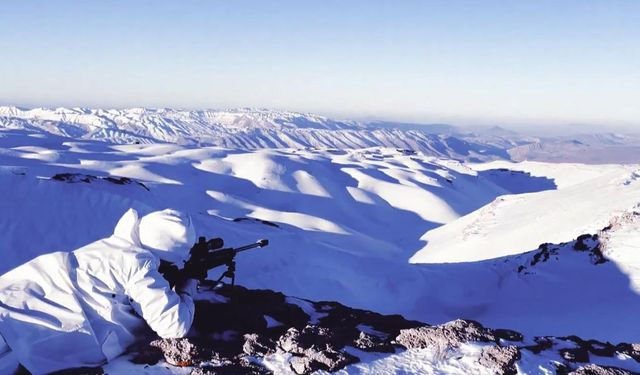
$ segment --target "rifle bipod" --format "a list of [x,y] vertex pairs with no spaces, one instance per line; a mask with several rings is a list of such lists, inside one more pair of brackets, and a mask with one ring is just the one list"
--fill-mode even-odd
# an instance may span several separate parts
[[221,275],[217,280],[213,281],[209,280],[205,280],[200,283],[200,287],[209,290],[213,290],[222,283],[224,278],[229,278],[231,281],[230,286],[233,287],[235,286],[235,278],[236,264],[235,260],[232,260],[226,264],[227,268]]

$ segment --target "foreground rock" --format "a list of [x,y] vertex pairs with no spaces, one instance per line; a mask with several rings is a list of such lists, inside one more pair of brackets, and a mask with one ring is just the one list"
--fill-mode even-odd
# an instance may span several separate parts
[[484,347],[481,353],[478,363],[483,367],[493,370],[498,375],[510,375],[517,374],[516,362],[521,358],[520,350],[514,346],[507,346],[505,347],[495,346]]
[[431,327],[426,326],[415,329],[402,330],[396,339],[396,343],[408,348],[414,349],[437,348],[440,350],[444,350],[448,348],[456,348],[463,344],[471,341],[484,342],[495,342],[496,338],[492,330],[484,328],[478,322],[465,320],[457,320],[438,326]]
[[[407,350],[428,351],[434,360],[458,360],[465,356],[473,356],[471,364],[481,372],[507,375],[522,373],[519,366],[524,354],[543,358],[549,369],[559,374],[631,374],[628,370],[611,366],[617,357],[623,356],[636,363],[640,363],[640,344],[614,344],[582,339],[576,336],[526,338],[513,330],[488,328],[475,321],[461,319],[435,326],[405,319],[397,315],[383,315],[363,310],[353,309],[334,302],[315,302],[289,297],[269,290],[250,290],[237,286],[233,288],[225,286],[213,292],[202,293],[197,303],[195,322],[188,338],[160,340],[149,336],[130,352],[130,361],[144,366],[165,363],[169,366],[189,367],[192,374],[271,374],[261,359],[275,355],[285,356],[290,372],[297,374],[309,374],[319,370],[333,372],[360,361],[364,352],[387,356]],[[103,373],[98,369],[69,370],[68,374]],[[468,347],[477,348],[465,352]]]

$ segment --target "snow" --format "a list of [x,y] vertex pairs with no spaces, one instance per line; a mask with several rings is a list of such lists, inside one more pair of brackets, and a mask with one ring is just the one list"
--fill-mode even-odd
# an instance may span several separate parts
[[[595,266],[587,254],[572,250],[572,243],[558,246],[558,255],[531,267],[532,253],[542,243],[563,243],[604,228],[617,215],[633,209],[640,201],[639,167],[635,165],[597,165],[499,162],[472,164],[380,147],[351,150],[299,148],[267,149],[232,149],[171,144],[114,144],[15,130],[4,130],[0,134],[0,228],[2,232],[0,274],[42,253],[73,249],[110,234],[118,218],[131,206],[143,214],[168,207],[186,211],[192,216],[199,235],[224,237],[227,246],[238,246],[268,237],[271,246],[239,255],[237,281],[246,287],[275,289],[292,296],[317,300],[336,300],[348,305],[384,313],[395,313],[434,324],[460,318],[476,319],[488,326],[516,329],[528,335],[576,335],[610,341],[639,341],[633,327],[640,313],[640,234],[640,224],[631,221],[609,231],[604,252],[610,262]],[[434,373],[465,373],[466,363],[434,362],[434,353],[410,351],[368,360],[348,368],[349,373],[413,373],[422,362]],[[68,183],[51,179],[57,172],[129,177],[144,184],[118,185],[99,178],[89,183]],[[125,364],[119,360],[106,367],[115,374]],[[232,125],[240,129],[247,124],[239,120]],[[162,363],[148,369],[162,371]],[[538,365],[524,361],[529,370]],[[527,266],[526,272],[517,272],[521,265]],[[252,218],[257,220],[233,221],[238,218]]]
[[629,288],[635,293],[640,294],[640,242],[638,239],[640,231],[640,219],[636,218],[631,223],[621,228],[619,228],[609,235],[605,247],[603,251],[609,260],[615,263],[619,270],[629,278]]
[[[1,161],[5,166],[0,177],[0,188],[4,197],[0,219],[4,235],[0,250],[4,254],[12,254],[0,267],[3,272],[42,253],[75,248],[108,234],[119,216],[132,206],[144,214],[153,209],[175,208],[191,213],[200,235],[223,237],[229,245],[241,245],[259,238],[270,238],[270,248],[242,254],[237,279],[249,287],[270,288],[305,298],[338,300],[351,305],[386,312],[410,312],[419,290],[397,299],[397,292],[423,283],[420,270],[407,264],[407,258],[423,245],[419,238],[421,234],[461,215],[473,211],[506,191],[459,164],[420,155],[406,155],[393,149],[375,148],[360,150],[234,150],[171,145],[114,145],[89,141],[76,141],[52,136],[35,139],[25,132],[5,131],[0,139]],[[49,179],[61,171],[102,176],[116,175],[132,178],[145,184],[150,191],[136,184],[116,185],[104,181],[70,184]],[[45,149],[57,151],[59,157],[53,162],[43,158],[24,158],[25,153],[41,152]],[[271,221],[280,227],[232,220],[243,217]],[[24,146],[39,147],[25,152]]]
[[479,368],[476,362],[479,357],[481,350],[481,345],[464,344],[459,348],[453,351],[444,353],[431,349],[411,349],[388,356],[368,353],[354,349],[351,352],[362,359],[362,363],[354,364],[336,373],[340,374],[446,374],[465,374],[474,373],[480,375],[485,374],[489,375],[493,371]]
[[[482,349],[480,345],[465,344],[454,351],[443,353],[429,349],[411,349],[393,354],[369,353],[353,348],[349,348],[348,352],[360,358],[362,362],[350,365],[341,370],[334,372],[334,374],[423,374],[428,375],[465,374],[491,375],[492,371],[479,368],[476,363]],[[268,356],[261,360],[262,364],[275,373],[280,374],[296,374],[289,367],[290,354],[277,353]],[[313,374],[330,374],[325,371],[317,371]]]
[[104,372],[108,374],[119,374],[142,375],[187,375],[191,374],[193,369],[189,367],[180,367],[172,366],[163,361],[161,361],[154,365],[135,365],[130,361],[130,357],[126,355],[117,358],[111,361],[103,367]]
[[[546,242],[558,243],[568,241],[584,233],[594,233],[605,226],[612,217],[632,207],[639,202],[640,184],[631,179],[639,166],[630,165],[587,166],[566,164],[560,165],[533,163],[509,164],[511,169],[528,172],[534,175],[546,175],[556,181],[558,188],[532,193],[502,196],[480,209],[425,234],[421,239],[427,242],[426,246],[410,258],[411,263],[443,263],[477,261],[512,255],[537,248],[539,244]],[[505,163],[489,163],[492,168]],[[488,165],[480,165],[476,169],[483,169]]]

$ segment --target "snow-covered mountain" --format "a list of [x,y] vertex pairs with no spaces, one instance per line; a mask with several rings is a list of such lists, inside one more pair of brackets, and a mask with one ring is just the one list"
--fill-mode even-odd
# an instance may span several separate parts
[[0,107],[0,129],[19,129],[89,140],[98,140],[115,144],[156,143],[166,142],[187,145],[195,145],[250,149],[281,148],[356,149],[370,147],[392,147],[439,157],[465,161],[488,161],[492,160],[574,162],[599,164],[606,163],[640,163],[640,136],[608,133],[567,136],[529,136],[499,127],[468,130],[444,124],[419,124],[377,121],[363,122],[334,120],[318,115],[262,109],[201,110],[197,111],[136,108],[125,109],[47,108],[24,109],[11,106]]
[[250,149],[265,148],[319,148],[352,149],[370,147],[393,147],[422,152],[429,155],[465,160],[486,160],[508,158],[508,154],[501,148],[479,142],[468,141],[453,135],[453,127],[441,125],[417,125],[375,122],[368,124],[349,121],[336,121],[317,115],[258,109],[213,110],[191,111],[168,109],[152,109],[136,108],[117,110],[74,108],[38,109],[23,109],[16,107],[0,107],[0,129],[21,129],[83,139],[98,140],[121,144],[167,142],[173,143]]
[[246,287],[283,291],[289,295],[316,300],[332,300],[382,313],[399,313],[409,318],[436,325],[460,318],[475,319],[488,326],[515,329],[530,337],[571,335],[611,342],[638,342],[640,338],[630,327],[636,325],[640,309],[639,227],[640,166],[494,162],[473,164],[382,147],[359,149],[233,149],[161,143],[143,144],[118,144],[56,136],[40,130],[0,130],[0,251],[0,274],[42,253],[70,250],[109,235],[120,215],[132,206],[143,213],[169,207],[189,212],[201,236],[222,236],[231,247],[267,238],[272,242],[268,248],[244,253],[238,258],[238,282]]
[[[637,251],[640,246],[640,166],[494,161],[475,164],[396,148],[270,147],[224,148],[194,144],[163,143],[149,136],[140,144],[89,139],[92,132],[125,126],[79,111],[38,120],[11,120],[11,125],[0,131],[0,186],[1,274],[42,253],[71,250],[109,234],[118,218],[131,206],[143,213],[169,207],[189,212],[202,236],[222,236],[231,247],[267,238],[272,242],[268,248],[244,253],[238,259],[238,281],[247,287],[283,291],[289,295],[316,300],[335,300],[355,307],[440,324],[460,318],[473,319],[489,326],[514,329],[528,336],[575,336],[617,343],[640,341],[632,327],[640,311],[640,265]],[[282,136],[289,127],[294,132],[374,132],[357,123],[334,123],[327,119],[306,117],[307,127],[295,125],[302,120],[295,114],[287,121],[266,110],[261,127],[253,110],[248,120],[235,110],[220,127],[230,134],[258,128]],[[169,122],[156,134],[191,134],[190,120]],[[498,149],[518,141],[503,132],[488,138]],[[139,116],[130,123],[130,134],[155,127],[138,125]],[[80,138],[52,134],[70,134],[75,128]],[[463,355],[476,358],[479,350]]]
[[[512,164],[508,163],[468,164],[385,148],[353,150],[306,150],[284,149],[237,150],[169,144],[116,145],[94,141],[83,141],[16,130],[0,132],[0,227],[3,232],[1,273],[44,252],[72,249],[109,234],[120,215],[131,206],[143,213],[172,206],[192,214],[200,234],[223,237],[231,245],[240,245],[262,237],[271,239],[271,247],[241,255],[237,280],[248,287],[280,290],[290,295],[319,300],[333,300],[383,313],[398,313],[433,324],[462,317],[519,330],[529,335],[573,334],[600,339],[630,340],[634,333],[603,321],[625,322],[615,311],[640,311],[635,294],[621,280],[639,277],[634,268],[618,272],[614,260],[604,265],[593,265],[587,255],[571,252],[572,243],[580,234],[597,234],[616,216],[633,209],[640,199],[636,166],[594,166],[536,163]],[[583,281],[570,275],[587,274],[608,294],[623,302],[610,309],[603,305],[603,309],[615,315],[592,314],[577,320],[573,314],[585,305],[579,298]],[[529,276],[517,270],[530,262],[541,243],[557,243],[559,263],[549,262],[533,270],[543,276]],[[542,313],[541,299],[572,301]],[[567,297],[553,294],[549,279],[565,284]],[[523,299],[513,306],[508,302],[528,293],[537,295],[536,299]],[[514,318],[530,310],[539,312],[522,321]],[[625,246],[633,246],[640,237],[630,237]],[[608,251],[617,252],[618,245],[607,244]]]

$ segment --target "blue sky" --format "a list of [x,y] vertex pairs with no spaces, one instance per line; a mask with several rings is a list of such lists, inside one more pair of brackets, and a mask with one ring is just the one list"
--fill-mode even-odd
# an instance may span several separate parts
[[0,4],[0,103],[27,106],[171,107],[192,108],[261,107],[312,112],[345,118],[373,118],[466,124],[544,124],[585,123],[640,126],[640,1],[593,0],[431,1],[354,1],[184,0],[177,1],[145,0],[123,1],[3,0]]

